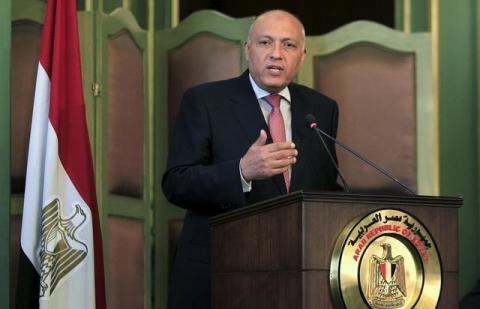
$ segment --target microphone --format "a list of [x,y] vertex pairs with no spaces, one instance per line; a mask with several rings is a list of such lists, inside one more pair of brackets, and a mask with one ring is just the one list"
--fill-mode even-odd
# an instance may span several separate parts
[[[340,172],[336,163],[327,147],[322,135],[326,137],[347,151],[352,154],[357,158],[368,165],[374,168],[388,178],[400,185],[404,190],[413,195],[416,195],[414,191],[404,184],[398,180],[398,179],[376,164],[349,147],[344,144],[337,139],[331,136],[322,130],[318,128],[316,121],[315,116],[311,114],[307,114],[305,118],[308,128],[315,130],[315,131],[321,140],[323,145],[326,149],[335,167],[338,172],[343,183],[346,185],[346,183],[343,176]],[[349,192],[347,186],[346,191]]]

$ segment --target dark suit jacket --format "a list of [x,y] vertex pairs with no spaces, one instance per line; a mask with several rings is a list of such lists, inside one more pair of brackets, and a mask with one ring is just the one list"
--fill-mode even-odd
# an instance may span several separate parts
[[[238,78],[205,84],[189,89],[184,95],[175,127],[172,136],[167,166],[162,183],[164,193],[170,202],[188,210],[185,218],[183,230],[178,244],[169,300],[170,308],[210,308],[209,258],[210,230],[208,224],[208,217],[225,211],[271,198],[287,193],[281,174],[268,179],[252,181],[252,192],[243,194],[239,168],[239,161],[259,135],[262,128],[268,133],[268,128],[249,80],[247,71]],[[315,132],[308,128],[305,121],[305,116],[310,113],[315,115],[319,127],[335,137],[337,128],[338,108],[334,101],[319,93],[301,85],[291,84],[289,88],[291,96],[291,115],[292,139],[298,151],[297,163],[292,166],[290,191],[305,190],[332,190],[338,188],[336,184],[336,172]],[[335,153],[333,145],[327,141],[331,151]],[[267,143],[272,142],[269,135]]]

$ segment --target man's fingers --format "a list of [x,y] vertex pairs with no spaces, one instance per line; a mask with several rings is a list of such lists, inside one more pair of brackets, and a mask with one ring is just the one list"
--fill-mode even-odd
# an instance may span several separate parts
[[291,142],[281,142],[279,143],[273,143],[266,145],[265,146],[267,151],[272,152],[278,151],[286,149],[295,149],[295,144]]
[[265,130],[261,130],[259,136],[239,162],[242,175],[247,182],[253,179],[261,179],[285,172],[292,164],[296,163],[296,157],[298,152],[295,148],[295,143],[289,142],[266,144],[267,136]]
[[278,159],[270,158],[265,161],[264,161],[262,165],[258,166],[258,170],[263,171],[267,173],[272,170],[286,168],[290,167],[292,164],[296,163],[296,157],[292,156],[293,157],[285,157]]
[[289,166],[283,166],[285,167],[281,167],[269,169],[269,172],[267,177],[270,177],[278,174],[282,174],[286,171],[288,170]]
[[255,141],[253,145],[260,146],[265,145],[267,138],[266,132],[262,129],[260,132],[260,134],[256,141]]
[[269,154],[270,158],[277,160],[281,159],[292,158],[296,157],[298,155],[298,151],[295,149],[282,149],[284,150],[279,150],[274,152],[270,152]]
[[291,158],[287,158],[274,160],[270,161],[268,167],[270,169],[287,168],[291,165],[297,162],[295,157],[289,157]]

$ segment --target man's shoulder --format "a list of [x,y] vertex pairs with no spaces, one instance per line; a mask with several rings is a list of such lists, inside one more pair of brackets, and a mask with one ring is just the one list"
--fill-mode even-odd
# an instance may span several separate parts
[[223,93],[227,94],[232,92],[240,86],[242,82],[242,76],[232,78],[215,81],[208,82],[199,84],[188,89],[187,92],[191,92],[201,94],[213,94],[217,93],[219,94]]
[[300,84],[293,83],[289,85],[289,88],[292,94],[292,96],[300,96],[304,98],[304,99],[308,101],[319,102],[326,104],[336,105],[336,104],[335,100],[320,92],[316,90]]

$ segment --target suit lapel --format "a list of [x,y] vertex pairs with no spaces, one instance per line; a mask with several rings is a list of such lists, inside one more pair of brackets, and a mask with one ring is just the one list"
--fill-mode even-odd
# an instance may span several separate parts
[[237,91],[232,94],[231,98],[233,111],[245,133],[250,143],[251,144],[256,141],[260,133],[260,129],[264,129],[268,134],[268,128],[253,90],[248,79],[248,71],[240,75]]
[[292,192],[299,189],[300,181],[305,162],[304,157],[308,145],[304,145],[304,138],[310,133],[309,130],[305,124],[305,118],[308,113],[312,113],[308,109],[308,103],[295,87],[291,86],[289,88],[291,96],[291,117],[292,140],[295,144],[298,151],[297,163],[292,166],[290,190]]
[[[232,110],[244,131],[251,145],[257,140],[262,129],[267,133],[267,143],[271,143],[272,141],[268,127],[263,115],[257,99],[250,83],[248,70],[239,77],[238,90],[231,95],[232,106]],[[286,191],[283,175],[281,174],[273,177],[271,179],[275,184],[280,193],[285,195]]]

